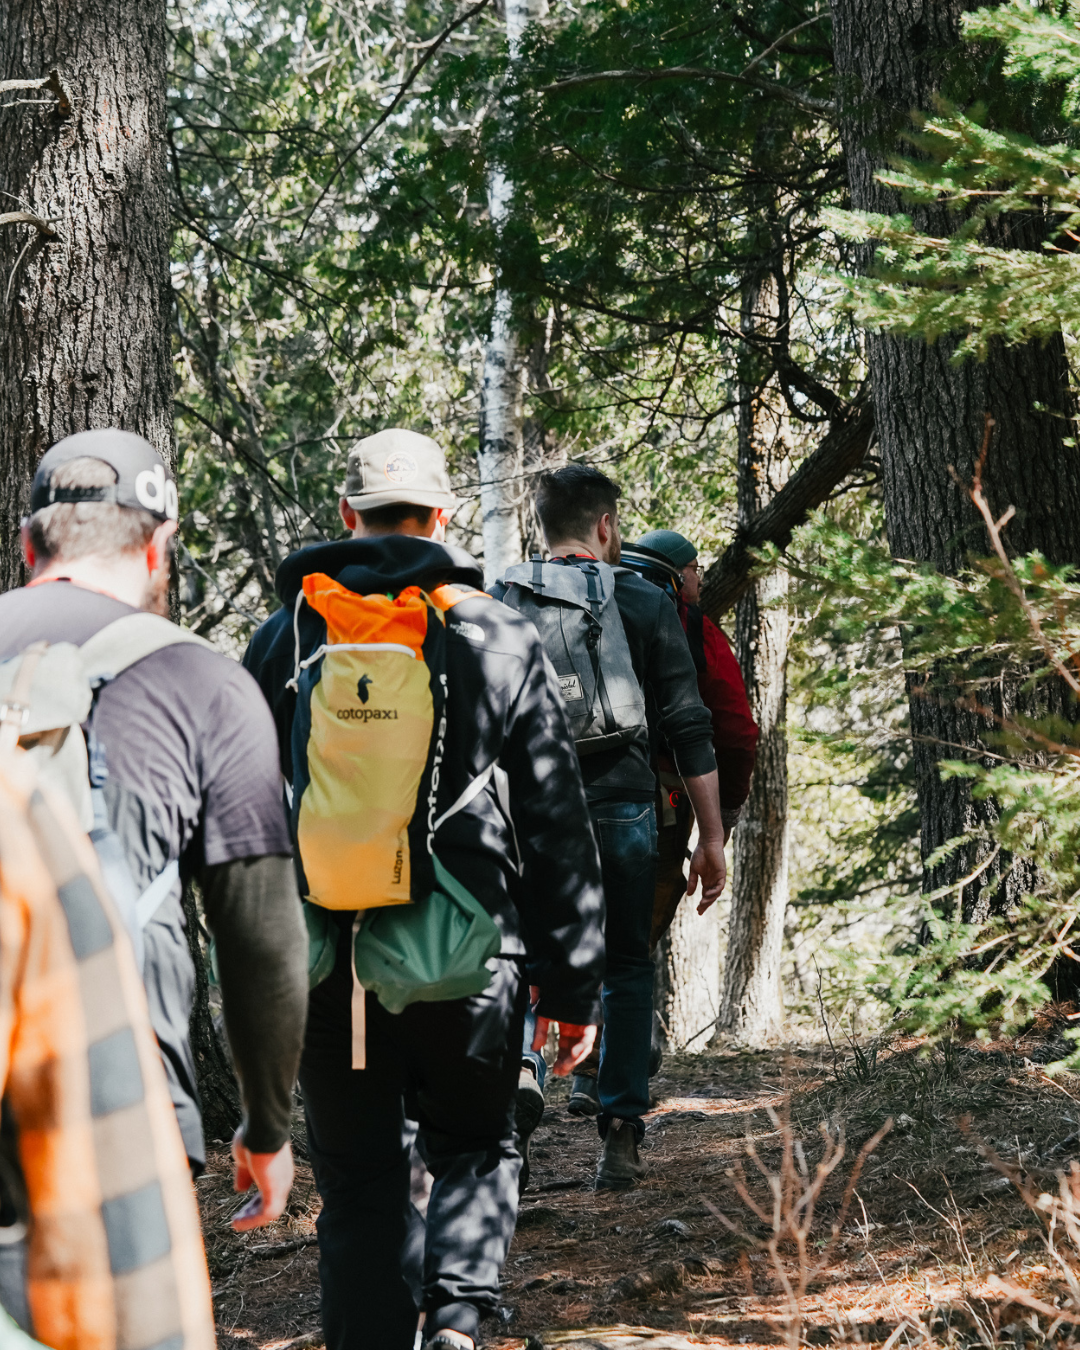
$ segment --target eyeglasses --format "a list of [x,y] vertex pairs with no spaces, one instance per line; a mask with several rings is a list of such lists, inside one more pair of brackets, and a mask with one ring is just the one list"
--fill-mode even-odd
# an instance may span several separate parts
[[686,571],[691,571],[697,574],[700,574],[701,570],[700,564],[695,560],[686,566],[683,570]]

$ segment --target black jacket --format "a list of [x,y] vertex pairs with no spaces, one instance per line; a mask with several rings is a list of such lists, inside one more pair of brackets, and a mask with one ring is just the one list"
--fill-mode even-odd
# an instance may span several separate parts
[[[615,596],[637,678],[645,691],[650,734],[663,738],[672,749],[679,773],[684,777],[708,774],[716,769],[711,717],[700,696],[695,665],[676,610],[662,590],[627,568],[615,567]],[[620,799],[651,801],[657,789],[648,734],[643,731],[639,739],[613,750],[588,755],[580,761],[589,801]],[[492,595],[501,600],[507,588],[500,581],[492,587]]]
[[[447,868],[483,903],[503,932],[502,955],[528,957],[529,982],[541,986],[540,1014],[573,1023],[595,1022],[603,967],[603,897],[599,860],[589,821],[578,761],[566,723],[558,683],[531,624],[504,606],[480,595],[462,600],[447,613],[448,733],[439,796],[450,804],[496,759],[508,776],[514,829],[523,867],[518,876],[513,836],[490,785],[440,829],[438,853]],[[446,582],[477,588],[483,584],[479,565],[464,551],[417,537],[395,535],[317,545],[290,555],[279,568],[275,584],[284,606],[255,632],[243,661],[263,689],[276,722],[283,773],[291,779],[290,736],[296,696],[285,687],[294,669],[293,607],[305,574],[323,571],[358,593],[395,592],[415,584],[429,589]],[[307,606],[300,607],[301,658],[306,657],[321,639],[322,620]]]

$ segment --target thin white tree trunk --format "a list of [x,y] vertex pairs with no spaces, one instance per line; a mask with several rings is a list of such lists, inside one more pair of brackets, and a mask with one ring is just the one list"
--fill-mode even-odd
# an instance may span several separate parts
[[[481,390],[481,430],[478,460],[485,574],[488,584],[500,576],[507,566],[522,560],[523,442],[523,409],[525,386],[525,345],[515,323],[512,294],[500,286],[496,293],[490,335],[485,352]],[[505,0],[505,18],[510,60],[516,60],[526,25],[546,13],[547,0]],[[492,167],[489,184],[489,213],[495,231],[500,234],[511,211],[512,186],[501,165]]]

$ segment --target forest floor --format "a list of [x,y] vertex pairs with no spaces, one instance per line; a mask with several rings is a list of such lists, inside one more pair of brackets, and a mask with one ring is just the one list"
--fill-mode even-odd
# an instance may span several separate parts
[[[486,1327],[490,1350],[539,1350],[543,1346],[669,1350],[696,1345],[847,1344],[1016,1347],[1069,1336],[1080,1319],[1080,1282],[1069,1284],[1080,1253],[1067,1239],[1073,1205],[1050,1210],[1040,1194],[1058,1194],[1059,1177],[1080,1154],[1080,1077],[1047,1078],[1042,1065],[1066,1053],[1059,1020],[1047,1019],[1022,1041],[930,1051],[914,1041],[898,1041],[833,1060],[828,1048],[670,1057],[653,1083],[655,1099],[643,1151],[649,1175],[630,1193],[596,1193],[590,1188],[599,1146],[594,1124],[568,1115],[566,1081],[553,1080],[546,1115],[533,1140],[533,1182],[523,1198],[498,1319]],[[239,1237],[227,1227],[234,1208],[225,1149],[215,1149],[199,1187],[222,1350],[299,1350],[320,1345],[314,1221],[319,1201],[303,1162],[288,1214],[271,1228]],[[765,1249],[771,1226],[770,1174],[784,1214],[808,1215],[801,1202],[824,1156],[836,1154],[818,1129],[843,1130],[845,1154],[822,1186],[807,1241],[806,1291],[795,1300],[783,1287],[800,1283],[796,1243],[780,1243],[774,1260]],[[860,1149],[891,1117],[893,1126],[854,1176]],[[1047,1249],[1047,1220],[1055,1216],[1060,1261]],[[743,1199],[738,1194],[740,1165],[746,1177]]]

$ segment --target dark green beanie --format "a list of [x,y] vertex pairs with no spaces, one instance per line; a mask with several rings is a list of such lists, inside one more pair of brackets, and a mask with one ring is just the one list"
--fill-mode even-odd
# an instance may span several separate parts
[[648,532],[636,541],[636,545],[661,555],[670,562],[673,567],[680,571],[694,561],[698,555],[695,546],[681,534],[673,530],[659,529]]

